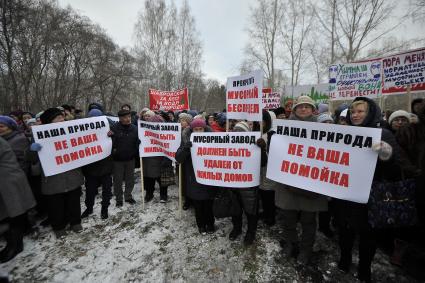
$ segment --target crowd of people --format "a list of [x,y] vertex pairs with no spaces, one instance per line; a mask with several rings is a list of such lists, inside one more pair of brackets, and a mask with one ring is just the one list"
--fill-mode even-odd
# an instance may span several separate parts
[[[181,166],[185,210],[193,208],[197,227],[202,236],[216,231],[213,209],[214,201],[219,188],[198,183],[194,173],[190,151],[191,146],[190,137],[193,132],[241,132],[262,131],[262,137],[256,142],[261,151],[261,181],[259,187],[228,189],[232,196],[234,207],[231,219],[233,226],[228,237],[233,242],[243,233],[243,213],[246,217],[247,227],[243,241],[245,245],[255,244],[258,221],[264,221],[265,227],[276,225],[277,208],[282,212],[284,238],[280,242],[282,253],[289,258],[295,258],[299,265],[308,265],[311,261],[317,230],[330,239],[338,235],[340,254],[338,268],[344,272],[349,272],[352,264],[352,252],[356,237],[359,237],[359,251],[358,278],[366,283],[371,281],[371,267],[377,246],[388,252],[391,263],[402,265],[401,258],[408,245],[413,244],[423,247],[425,216],[425,179],[424,175],[425,155],[425,103],[423,99],[417,99],[412,102],[411,113],[403,110],[382,112],[379,106],[371,99],[358,97],[349,104],[342,104],[331,114],[326,103],[316,104],[309,96],[301,96],[294,100],[288,100],[283,107],[268,111],[263,110],[263,123],[226,119],[226,111],[209,114],[192,110],[177,112],[153,111],[147,108],[136,114],[127,103],[117,112],[118,122],[109,119],[109,136],[112,140],[112,153],[109,157],[86,166],[48,177],[44,175],[37,153],[43,147],[34,141],[31,129],[34,125],[55,123],[82,118],[82,112],[68,105],[46,109],[35,115],[29,112],[15,111],[0,117],[0,210],[1,232],[7,242],[0,254],[0,262],[8,262],[23,250],[23,236],[31,232],[33,225],[50,226],[57,238],[65,237],[69,233],[83,231],[81,220],[93,214],[96,195],[101,186],[101,219],[108,219],[108,208],[114,195],[116,207],[123,207],[124,203],[136,205],[133,194],[135,168],[140,166],[137,120],[162,123],[179,122],[182,128],[182,142],[176,154],[176,166],[166,157],[152,157],[142,158],[144,187],[145,191],[144,202],[151,202],[157,182],[161,204],[168,201],[168,187],[175,183],[176,167]],[[274,119],[284,119],[361,127],[382,128],[381,142],[373,145],[373,149],[379,154],[373,181],[377,182],[413,179],[416,187],[414,199],[417,218],[410,227],[390,227],[379,229],[371,225],[368,205],[331,198],[272,181],[265,177],[270,142],[274,132],[272,124]],[[86,117],[108,116],[100,103],[91,103],[88,107]],[[84,190],[85,208],[82,212],[80,200]],[[296,229],[299,222],[301,227],[301,233]]]

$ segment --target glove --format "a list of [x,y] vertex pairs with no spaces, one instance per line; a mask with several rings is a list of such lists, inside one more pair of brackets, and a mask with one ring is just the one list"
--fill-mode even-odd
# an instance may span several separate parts
[[193,145],[191,141],[187,142],[184,146],[185,149],[190,149],[192,146]]
[[38,143],[32,143],[30,146],[30,151],[34,151],[37,152],[41,150],[42,149],[42,145]]
[[392,149],[391,145],[383,141],[379,142],[381,143],[376,143],[372,145],[372,150],[373,150],[378,153],[378,156],[380,160],[385,161],[389,160],[391,158],[393,149]]
[[267,145],[266,144],[265,140],[263,138],[259,138],[256,142],[256,145],[262,149],[265,149]]

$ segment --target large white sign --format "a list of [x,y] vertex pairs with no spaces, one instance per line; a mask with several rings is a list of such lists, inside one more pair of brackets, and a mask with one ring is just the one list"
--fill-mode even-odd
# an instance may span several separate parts
[[138,135],[141,142],[139,148],[140,157],[164,156],[174,161],[176,152],[180,145],[181,141],[181,123],[163,123],[147,122],[139,120],[138,123]]
[[242,119],[252,121],[262,121],[262,94],[263,76],[261,71],[256,71],[249,74],[240,76],[230,77],[227,80],[226,106],[227,110],[227,119]]
[[260,133],[251,132],[236,133],[193,133],[191,136],[191,141],[193,145],[191,149],[191,155],[197,182],[201,184],[224,187],[241,188],[254,187],[259,185],[260,180],[261,152],[260,148],[256,145],[256,141],[260,138]]
[[100,117],[96,117],[49,124],[36,126],[32,127],[35,142],[41,144],[42,148],[38,153],[45,176],[50,176],[65,172],[98,161],[107,157],[111,154],[112,144],[112,139],[106,135],[110,129],[108,121],[104,115]]
[[362,97],[377,98],[381,93],[382,88],[381,67],[381,60],[377,59],[378,60],[334,65],[329,67],[329,96],[331,100],[352,99],[356,97]]
[[380,142],[381,134],[381,129],[306,122],[285,120],[274,120],[274,127],[276,131],[271,140],[267,170],[267,178],[284,184],[336,198],[361,203],[367,203],[376,165],[377,155],[371,148],[374,143]]

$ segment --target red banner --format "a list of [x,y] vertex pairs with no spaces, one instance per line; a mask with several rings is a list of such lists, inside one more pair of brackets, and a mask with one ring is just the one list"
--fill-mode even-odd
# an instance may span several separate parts
[[153,110],[175,111],[180,110],[189,110],[188,92],[188,88],[183,89],[174,91],[162,91],[153,89],[149,89],[149,93],[150,109]]

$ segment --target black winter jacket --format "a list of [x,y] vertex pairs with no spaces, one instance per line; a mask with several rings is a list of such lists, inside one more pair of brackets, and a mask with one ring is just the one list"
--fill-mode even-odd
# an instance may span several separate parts
[[140,142],[138,136],[138,131],[137,127],[131,124],[129,125],[123,125],[118,122],[111,126],[111,129],[114,134],[112,136],[112,140],[113,144],[112,149],[112,156],[114,161],[128,161],[133,159],[138,156],[139,152],[139,144]]

